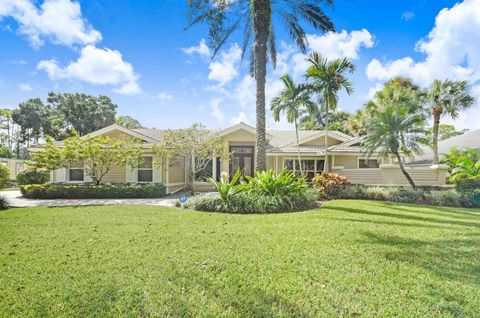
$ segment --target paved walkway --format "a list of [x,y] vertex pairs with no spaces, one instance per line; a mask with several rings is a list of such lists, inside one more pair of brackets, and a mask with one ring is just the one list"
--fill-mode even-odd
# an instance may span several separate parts
[[170,207],[174,207],[178,200],[179,194],[156,199],[46,199],[40,200],[24,198],[18,190],[13,191],[0,191],[0,195],[6,196],[12,206],[17,207],[23,207],[48,206],[52,207],[57,206],[76,206],[99,205],[153,205]]

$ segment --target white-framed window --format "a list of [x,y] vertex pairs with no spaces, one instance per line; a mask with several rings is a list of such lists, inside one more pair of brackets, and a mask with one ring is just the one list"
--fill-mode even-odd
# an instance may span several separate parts
[[71,182],[83,182],[84,180],[84,169],[82,166],[78,165],[73,165],[69,167],[68,172],[68,180]]
[[358,167],[361,169],[368,168],[379,168],[380,163],[379,162],[377,159],[359,159],[358,163]]
[[153,158],[151,157],[144,157],[142,163],[138,166],[137,173],[137,178],[138,182],[153,182]]
[[[305,177],[310,180],[318,173],[324,172],[324,159],[312,159],[308,158],[306,159],[301,159],[302,169]],[[300,173],[300,165],[298,159],[290,158],[292,159],[288,158],[284,160],[283,167],[288,170],[292,171],[299,176]]]

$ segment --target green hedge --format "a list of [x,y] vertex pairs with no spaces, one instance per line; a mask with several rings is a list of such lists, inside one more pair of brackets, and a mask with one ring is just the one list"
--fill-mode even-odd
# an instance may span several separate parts
[[[423,204],[437,206],[466,207],[476,207],[480,206],[480,192],[462,193],[453,190],[432,190],[420,189],[414,190],[410,187],[390,186],[391,187],[381,186],[348,185],[329,189],[329,191],[321,193],[324,199],[354,199],[375,200],[399,202],[406,203]],[[327,197],[324,193],[328,193]]]
[[27,198],[38,199],[75,199],[96,198],[100,199],[107,198],[158,198],[166,195],[166,188],[161,184],[128,184],[106,185],[93,185],[55,184],[33,184],[22,186],[20,189],[23,196]]
[[50,177],[50,173],[47,171],[31,169],[27,169],[17,174],[16,181],[19,185],[38,184],[43,184],[49,181]]

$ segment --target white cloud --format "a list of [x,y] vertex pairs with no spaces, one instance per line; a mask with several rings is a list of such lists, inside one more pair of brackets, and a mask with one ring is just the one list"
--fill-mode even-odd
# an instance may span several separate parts
[[21,59],[17,59],[15,60],[11,60],[7,61],[7,63],[15,65],[24,65],[28,63],[25,60]]
[[50,79],[55,80],[67,79],[83,81],[91,84],[110,85],[115,86],[114,91],[121,94],[135,94],[140,92],[141,90],[138,84],[138,75],[135,74],[133,67],[130,63],[124,61],[120,52],[115,50],[97,48],[92,45],[88,45],[81,50],[81,54],[77,61],[71,62],[63,68],[59,66],[59,64],[55,59],[41,61],[36,68],[46,72]]
[[55,44],[70,46],[78,44],[83,45],[96,43],[102,39],[100,32],[94,29],[82,16],[80,5],[78,2],[69,0],[46,0],[37,8],[36,1],[28,0],[2,0],[0,3],[0,19],[3,17],[10,17],[17,21],[19,27],[17,31],[27,37],[32,46],[39,47],[43,45],[46,39]]
[[369,90],[368,94],[368,98],[369,100],[373,100],[375,96],[375,94],[383,88],[383,84],[379,83],[376,83],[375,86],[371,87]]
[[210,71],[208,77],[209,80],[216,81],[222,86],[229,82],[237,77],[242,52],[239,46],[235,43],[226,51],[222,51],[219,56],[219,58],[212,62],[209,66]]
[[425,55],[425,59],[416,63],[410,56],[384,63],[374,58],[367,67],[367,75],[370,80],[386,80],[399,75],[410,76],[423,85],[428,85],[434,79],[468,79],[472,81],[480,80],[480,52],[478,43],[480,43],[480,8],[480,0],[466,0],[450,8],[442,9],[437,16],[434,27],[427,37],[417,43],[416,49]]
[[206,43],[205,39],[201,39],[201,40],[198,46],[192,46],[188,48],[182,48],[182,51],[188,55],[194,55],[196,54],[204,58],[210,58],[212,53],[211,52],[210,48],[206,45]]
[[245,112],[239,112],[238,114],[231,118],[229,120],[230,125],[234,125],[239,123],[241,122],[249,124],[250,122]]
[[27,92],[31,91],[33,89],[31,85],[27,83],[21,83],[18,85],[20,90]]
[[174,97],[172,94],[165,92],[159,92],[161,93],[157,94],[157,98],[162,101],[171,101],[175,98]]
[[[367,67],[366,74],[369,79],[385,81],[399,75],[411,77],[422,86],[427,86],[435,79],[447,79],[456,80],[465,79],[473,83],[473,93],[480,89],[480,52],[479,48],[480,38],[480,0],[466,0],[455,5],[451,8],[446,8],[440,11],[435,20],[435,25],[426,38],[417,43],[416,50],[425,55],[424,59],[416,61],[410,56],[391,61],[382,62],[376,59],[372,60]],[[478,103],[471,109],[463,113],[460,118],[451,122],[461,128],[470,128],[475,127],[480,128],[480,124],[478,120],[480,113],[480,104]]]
[[210,105],[211,115],[215,117],[219,123],[223,123],[224,121],[224,117],[225,117],[223,112],[220,108],[220,104],[222,101],[222,99],[217,97],[213,98],[212,98],[209,103]]
[[410,11],[405,11],[407,12],[403,12],[401,16],[401,19],[405,21],[408,21],[414,18],[415,17],[415,13]]

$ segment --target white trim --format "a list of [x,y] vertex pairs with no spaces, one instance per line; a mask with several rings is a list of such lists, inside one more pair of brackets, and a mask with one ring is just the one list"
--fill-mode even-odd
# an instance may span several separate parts
[[[304,138],[300,140],[299,141],[300,146],[304,144],[305,143],[318,139],[325,136],[325,131],[319,131],[318,133],[314,134],[311,136]],[[352,140],[345,137],[340,135],[334,131],[328,131],[328,136],[343,142],[349,141]],[[290,143],[283,146],[281,147],[286,147],[292,145],[296,145],[296,141]]]
[[[218,136],[222,137],[239,130],[245,130],[255,135],[256,135],[256,129],[253,127],[246,124],[242,122],[240,122],[240,123],[220,131],[220,132],[217,133]],[[270,138],[273,136],[267,132],[266,135],[267,136]]]
[[117,130],[125,133],[148,142],[155,143],[159,143],[159,141],[129,129],[123,127],[117,124],[113,124],[111,125],[103,128],[96,131],[90,133],[86,135],[82,136],[82,138],[87,138],[94,137],[108,133],[108,132]]

